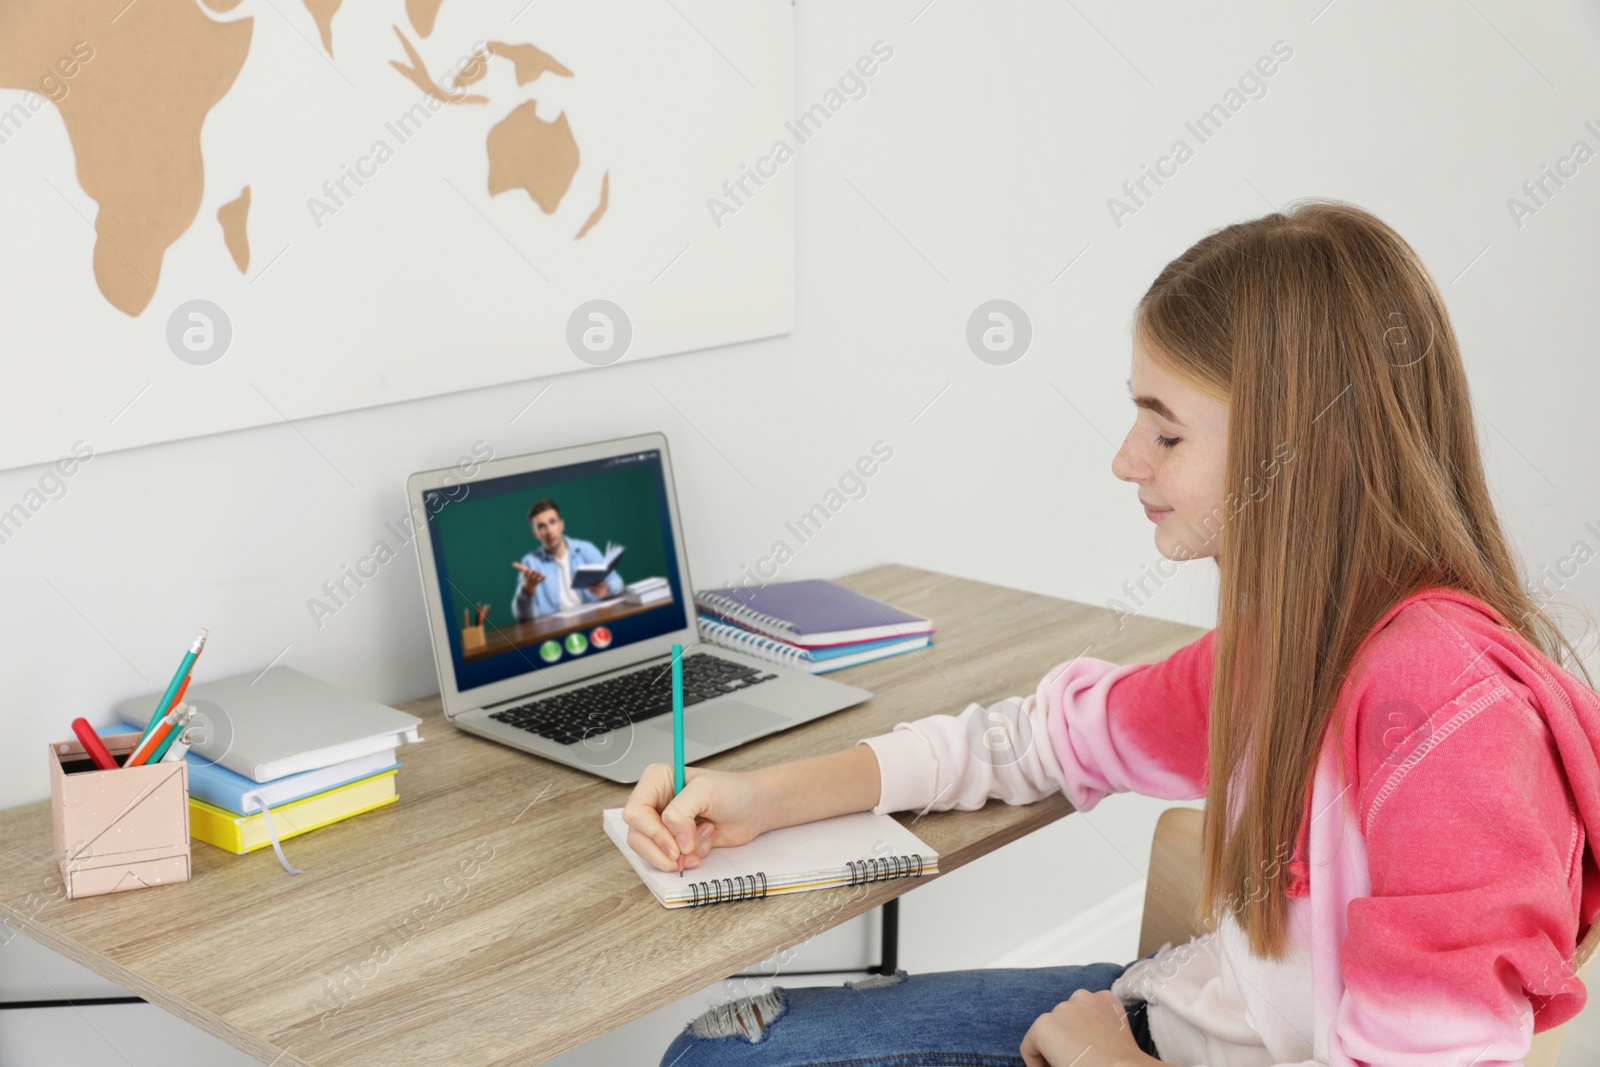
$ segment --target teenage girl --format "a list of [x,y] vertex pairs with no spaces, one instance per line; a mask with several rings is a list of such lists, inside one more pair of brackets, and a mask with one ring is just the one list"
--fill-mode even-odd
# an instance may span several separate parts
[[1053,668],[1009,719],[1014,762],[977,758],[965,739],[980,705],[904,723],[841,752],[740,773],[691,768],[676,798],[668,765],[651,765],[624,807],[631,847],[665,871],[775,828],[857,811],[976,809],[992,798],[1025,805],[1059,790],[1084,811],[1113,791],[1205,800],[1202,908],[1215,930],[1131,964],[892,975],[832,988],[773,989],[695,1019],[664,1053],[662,1065],[1026,1064],[1030,1067],[1405,1065],[1480,1067],[1520,1063],[1534,1033],[1571,1019],[1586,1002],[1574,958],[1600,907],[1600,874],[1590,842],[1600,823],[1600,697],[1554,658],[1584,670],[1573,647],[1523,587],[1484,480],[1460,350],[1438,290],[1412,248],[1384,222],[1349,204],[1313,201],[1207,235],[1160,272],[1134,314],[1131,388],[1137,416],[1111,467],[1135,487],[1164,557],[1216,559],[1220,581],[1217,627],[1160,663],[1120,665],[1083,656]]

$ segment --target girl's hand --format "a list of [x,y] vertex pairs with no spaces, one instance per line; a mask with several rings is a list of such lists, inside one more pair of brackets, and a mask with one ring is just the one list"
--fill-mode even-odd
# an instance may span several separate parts
[[1039,1017],[1026,1034],[1020,1048],[1025,1063],[1030,1067],[1131,1067],[1161,1063],[1140,1050],[1127,1023],[1125,1010],[1119,998],[1109,991],[1092,992],[1078,990],[1048,1013]]
[[635,852],[663,871],[677,871],[680,852],[685,858],[684,869],[692,869],[713,847],[744,845],[768,828],[773,800],[753,773],[720,771],[690,767],[685,768],[685,788],[673,797],[674,773],[670,763],[648,764],[623,809],[623,820],[630,828],[626,841]]

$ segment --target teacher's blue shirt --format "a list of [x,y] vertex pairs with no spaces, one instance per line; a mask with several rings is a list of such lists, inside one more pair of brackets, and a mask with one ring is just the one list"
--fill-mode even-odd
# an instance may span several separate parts
[[[556,612],[560,608],[561,567],[570,567],[568,573],[583,565],[603,562],[604,554],[592,543],[581,539],[565,538],[567,553],[566,560],[556,560],[542,545],[525,555],[520,562],[525,566],[540,571],[546,579],[538,585],[532,595],[522,593],[522,572],[517,572],[512,609],[513,617],[520,622]],[[619,574],[614,571],[606,577],[605,583],[611,595],[621,594],[624,584]],[[581,602],[593,602],[597,599],[584,587],[574,586]]]

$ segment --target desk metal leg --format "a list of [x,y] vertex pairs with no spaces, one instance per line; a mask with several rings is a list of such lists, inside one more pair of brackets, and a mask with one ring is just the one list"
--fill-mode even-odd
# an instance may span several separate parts
[[68,1007],[77,1008],[88,1006],[146,1003],[144,998],[130,995],[121,997],[94,997],[74,999],[53,999],[10,1001],[0,1001],[0,1010],[19,1010]]
[[[863,968],[866,974],[896,974],[898,957],[898,911],[899,899],[895,897],[880,907],[881,930],[880,951],[880,962]],[[826,975],[843,973],[836,969],[828,970],[794,970],[781,973],[793,976]],[[742,972],[728,977],[775,977],[775,975],[747,972]]]
[[896,974],[898,955],[899,898],[894,898],[885,903],[881,908],[881,930],[880,963],[874,968],[869,968],[869,973],[891,975]]

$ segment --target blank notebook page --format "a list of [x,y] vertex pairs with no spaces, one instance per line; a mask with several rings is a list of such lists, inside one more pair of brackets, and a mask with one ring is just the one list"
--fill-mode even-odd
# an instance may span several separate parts
[[742,846],[714,848],[698,867],[684,873],[660,871],[626,845],[628,827],[622,818],[622,807],[604,809],[605,829],[643,875],[669,896],[681,893],[688,881],[749,876],[763,871],[770,886],[805,880],[804,876],[843,870],[849,862],[919,854],[925,869],[932,869],[938,853],[890,815],[858,812],[769,831]]

